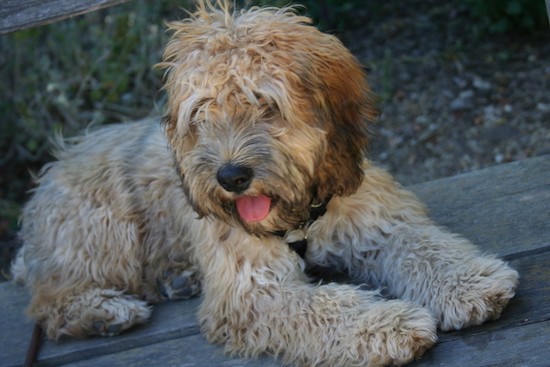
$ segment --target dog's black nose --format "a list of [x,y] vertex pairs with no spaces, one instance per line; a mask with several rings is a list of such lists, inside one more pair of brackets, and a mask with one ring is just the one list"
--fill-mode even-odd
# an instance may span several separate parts
[[229,164],[220,168],[217,173],[217,179],[219,183],[226,191],[239,193],[245,190],[249,187],[253,177],[253,170],[246,166]]

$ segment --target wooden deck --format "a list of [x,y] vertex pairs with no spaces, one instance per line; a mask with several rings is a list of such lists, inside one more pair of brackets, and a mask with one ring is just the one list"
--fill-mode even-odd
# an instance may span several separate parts
[[[464,235],[488,252],[495,253],[504,258],[521,273],[521,282],[518,292],[498,321],[452,333],[440,333],[437,345],[411,366],[455,366],[459,367],[482,366],[550,366],[550,156],[543,156],[444,179],[429,182],[411,187],[428,205],[434,218],[438,223]],[[156,306],[150,323],[113,338],[94,338],[86,340],[63,340],[57,343],[48,341],[44,343],[38,357],[38,366],[261,366],[280,366],[267,356],[258,360],[244,360],[224,356],[222,346],[208,344],[200,334],[194,315],[200,299],[180,302],[169,302]],[[1,310],[0,319],[0,366],[19,366],[24,361],[33,326],[24,316],[24,310],[29,298],[25,290],[4,282],[0,287]]]

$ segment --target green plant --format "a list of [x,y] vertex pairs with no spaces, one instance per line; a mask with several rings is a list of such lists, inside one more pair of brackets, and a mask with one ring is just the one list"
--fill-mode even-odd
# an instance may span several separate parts
[[323,30],[328,31],[333,31],[342,32],[360,25],[364,22],[364,18],[362,10],[365,8],[364,1],[360,0],[301,0],[297,1],[285,0],[243,0],[242,3],[247,6],[254,5],[282,6],[294,4],[299,4],[303,7],[298,8],[300,12],[314,19],[317,26]]
[[179,0],[148,1],[136,0],[123,5],[69,19],[39,28],[25,30],[0,37],[0,113],[2,117],[0,128],[0,221],[14,227],[13,213],[17,213],[18,205],[25,200],[25,192],[31,187],[29,171],[37,172],[40,166],[50,159],[51,137],[60,130],[65,136],[73,135],[89,125],[136,119],[152,114],[159,114],[163,96],[159,91],[162,85],[162,73],[152,70],[152,65],[160,61],[162,50],[168,36],[164,29],[164,19],[180,18],[185,12],[180,8],[187,4]]
[[485,28],[494,33],[504,33],[516,31],[527,32],[531,32],[548,26],[548,21],[545,4],[545,0],[467,0],[466,3],[472,14],[480,20]]

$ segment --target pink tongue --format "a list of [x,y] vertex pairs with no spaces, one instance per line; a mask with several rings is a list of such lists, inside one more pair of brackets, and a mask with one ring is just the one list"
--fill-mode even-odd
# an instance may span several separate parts
[[257,222],[262,220],[266,218],[270,211],[271,199],[265,195],[261,195],[256,197],[248,196],[239,197],[236,201],[237,210],[242,219],[246,222]]

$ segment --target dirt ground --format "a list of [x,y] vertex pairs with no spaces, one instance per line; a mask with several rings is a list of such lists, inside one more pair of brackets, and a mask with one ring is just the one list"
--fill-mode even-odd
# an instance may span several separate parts
[[376,130],[371,157],[387,168],[405,185],[431,180],[498,164],[550,153],[550,32],[536,35],[509,34],[505,35],[477,34],[477,23],[450,1],[427,1],[413,6],[389,9],[378,19],[369,19],[362,33],[352,36],[358,41],[353,46],[355,54],[372,69],[370,79],[374,90],[385,98],[382,105],[383,113]]
[[[404,186],[508,162],[550,153],[550,33],[524,35],[518,34],[494,35],[478,31],[478,24],[451,1],[414,1],[415,6],[400,7],[401,2],[388,2],[386,8],[373,10],[369,2],[361,15],[364,25],[347,33],[344,38],[352,51],[370,70],[369,79],[373,89],[381,98],[382,115],[373,130],[371,158],[389,170]],[[5,274],[17,243],[12,238],[0,244],[0,267]]]

